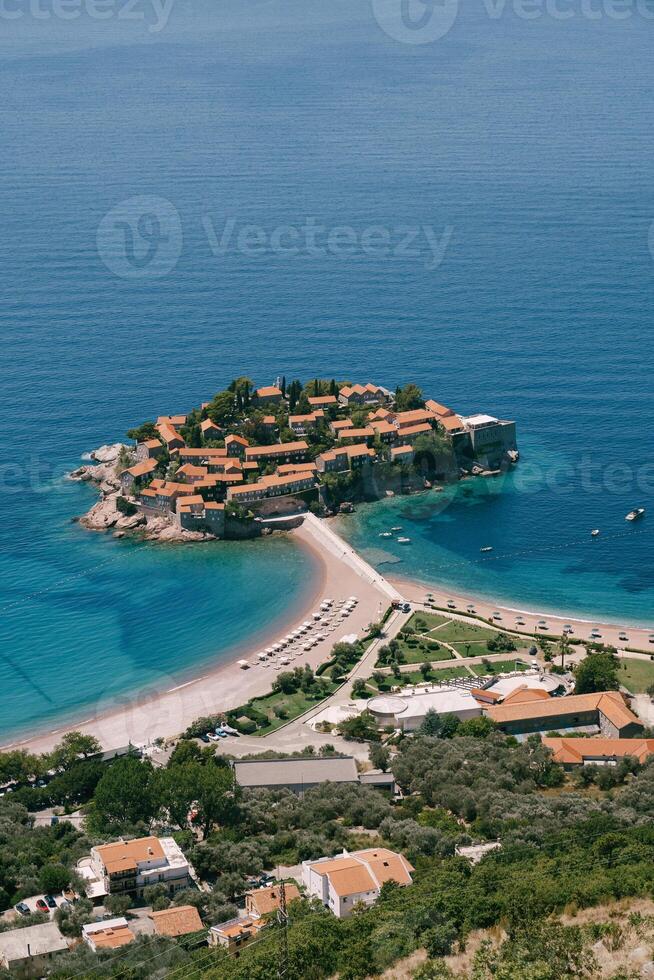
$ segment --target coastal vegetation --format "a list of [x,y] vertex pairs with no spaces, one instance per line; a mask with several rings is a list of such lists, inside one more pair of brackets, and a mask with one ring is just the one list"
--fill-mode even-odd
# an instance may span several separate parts
[[[170,827],[209,890],[185,890],[171,900],[176,904],[196,904],[206,925],[233,915],[249,876],[276,867],[377,843],[402,851],[416,868],[413,886],[386,885],[376,906],[339,921],[317,903],[304,900],[291,904],[288,934],[288,976],[364,980],[421,950],[412,975],[444,978],[469,948],[469,977],[556,980],[564,976],[595,976],[592,945],[620,948],[622,931],[647,927],[636,919],[612,929],[605,903],[630,897],[649,898],[654,887],[652,812],[654,761],[641,765],[630,759],[605,783],[600,775],[566,776],[535,735],[520,744],[488,726],[464,724],[440,733],[401,739],[391,758],[380,747],[371,748],[371,760],[392,770],[405,795],[398,804],[365,785],[321,785],[299,797],[287,791],[239,790],[226,763],[192,741],[181,741],[163,769],[155,770],[147,760],[131,758],[110,763],[89,804],[87,834],[109,837]],[[237,958],[205,946],[201,936],[182,941],[140,939],[130,947],[96,956],[84,946],[55,962],[49,975],[60,978],[188,976],[237,980],[274,980],[282,948],[279,927],[275,924]],[[0,893],[5,907],[47,883],[60,884],[93,840],[63,822],[54,827],[36,828],[22,803],[0,799]],[[455,852],[458,846],[497,839],[502,845],[474,866]],[[72,936],[90,916],[88,903],[78,902],[73,912],[57,916]],[[160,909],[172,899],[155,886],[144,899]],[[596,905],[598,914],[591,920],[579,911]],[[124,903],[120,910],[130,918],[136,911]],[[195,812],[198,793],[202,799],[201,813]]]

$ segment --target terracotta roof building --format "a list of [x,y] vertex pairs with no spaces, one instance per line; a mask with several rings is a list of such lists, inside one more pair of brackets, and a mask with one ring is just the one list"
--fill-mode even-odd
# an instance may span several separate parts
[[87,924],[82,927],[82,937],[85,943],[95,952],[106,949],[114,949],[131,944],[136,937],[129,927],[126,919],[122,917]]
[[[245,909],[250,916],[260,918],[275,912],[280,908],[280,887],[278,883],[270,886],[251,890],[245,893]],[[300,898],[299,888],[293,883],[285,884],[285,896],[287,904]]]
[[602,734],[610,738],[636,738],[642,731],[643,725],[627,706],[621,694],[611,691],[514,703],[516,701],[490,706],[483,706],[483,712],[505,732],[513,734],[522,734],[563,729],[577,729],[598,727]]
[[322,858],[317,861],[303,862],[302,867],[303,883],[308,894],[316,897],[339,918],[348,917],[357,904],[372,905],[377,899],[385,881],[393,881],[402,886],[411,885],[413,868],[403,855],[384,848],[371,848],[350,853],[344,850],[342,855],[334,858]]
[[567,767],[592,764],[606,765],[614,764],[629,755],[642,763],[654,753],[654,739],[632,739],[544,737],[541,743],[552,751],[554,761]]
[[203,929],[203,924],[196,906],[184,905],[170,908],[160,911],[152,912],[150,916],[154,924],[154,929],[156,934],[171,937],[176,937],[193,933]]

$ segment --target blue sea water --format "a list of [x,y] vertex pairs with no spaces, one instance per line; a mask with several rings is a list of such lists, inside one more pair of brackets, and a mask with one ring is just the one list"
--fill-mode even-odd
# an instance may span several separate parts
[[[512,4],[461,3],[450,31],[430,44],[398,41],[392,0],[175,3],[164,25],[154,4],[140,0],[141,19],[127,19],[116,1],[111,17],[98,21],[81,1],[79,18],[37,17],[26,3],[19,18],[0,17],[1,145],[0,323],[2,332],[0,507],[0,735],[40,726],[79,709],[82,715],[144,683],[163,685],[230,654],[310,589],[311,561],[283,540],[213,548],[160,549],[88,534],[69,521],[92,501],[91,491],[63,478],[85,451],[119,438],[132,423],[197,404],[241,372],[264,384],[279,374],[371,379],[392,386],[411,380],[466,414],[481,410],[517,420],[523,463],[505,483],[462,488],[430,504],[424,496],[361,509],[348,533],[379,562],[402,558],[394,570],[516,602],[646,623],[654,620],[652,409],[654,153],[651,8],[642,2],[623,20],[573,3],[571,19],[519,17]],[[130,216],[133,198],[156,198],[171,232],[151,266],[128,265],[98,230],[108,212]],[[388,522],[404,524],[414,544],[380,549],[379,532]],[[651,511],[637,527],[626,528],[623,514],[637,504]],[[491,561],[478,554],[486,543],[495,546]]]

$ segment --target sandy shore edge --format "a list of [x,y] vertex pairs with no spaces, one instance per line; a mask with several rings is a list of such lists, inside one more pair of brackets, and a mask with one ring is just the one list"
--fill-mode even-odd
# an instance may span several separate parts
[[213,668],[206,666],[200,676],[194,676],[180,668],[178,683],[164,691],[135,692],[126,696],[117,707],[98,706],[97,712],[89,716],[89,707],[58,721],[53,721],[54,728],[13,739],[6,737],[0,746],[0,750],[19,748],[41,753],[50,751],[66,731],[77,730],[96,736],[105,750],[121,748],[130,743],[140,746],[147,745],[157,738],[168,738],[178,735],[196,718],[230,709],[252,698],[269,692],[276,672],[271,665],[256,666],[244,671],[238,664],[238,659],[252,661],[261,649],[275,642],[312,615],[324,597],[341,599],[355,594],[360,600],[354,612],[322,643],[297,657],[290,666],[309,664],[314,668],[327,659],[332,646],[345,636],[361,635],[370,622],[376,620],[389,604],[393,588],[354,553],[346,561],[316,529],[303,526],[289,533],[298,546],[310,552],[317,568],[309,601],[291,611],[288,618],[275,624],[275,629],[257,646],[234,651],[233,658]]

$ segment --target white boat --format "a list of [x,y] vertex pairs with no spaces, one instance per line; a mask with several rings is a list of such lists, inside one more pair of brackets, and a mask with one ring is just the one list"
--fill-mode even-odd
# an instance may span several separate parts
[[400,526],[396,526],[398,527],[392,527],[390,531],[396,533],[402,531],[403,528]]
[[645,508],[641,507],[635,509],[631,511],[626,515],[625,520],[632,522],[642,517],[645,513]]
[[600,535],[600,530],[598,529],[593,529],[591,532],[591,536],[595,537]]
[[479,549],[481,553],[486,553],[494,551],[492,546],[486,546]]
[[390,532],[380,532],[379,537],[384,538],[390,538],[392,537],[392,533]]
[[407,537],[398,537],[397,542],[403,544],[407,544],[411,542],[411,539]]

